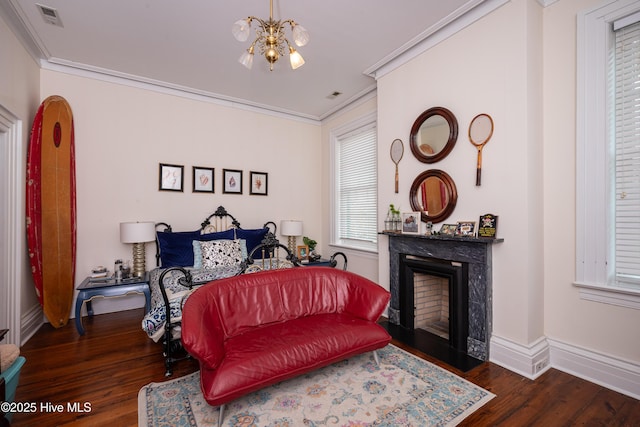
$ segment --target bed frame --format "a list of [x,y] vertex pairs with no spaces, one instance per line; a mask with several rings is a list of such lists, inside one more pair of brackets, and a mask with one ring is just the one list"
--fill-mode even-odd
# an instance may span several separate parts
[[[159,279],[159,286],[164,303],[166,316],[162,343],[166,369],[165,376],[172,376],[172,367],[174,363],[189,357],[183,349],[180,338],[175,337],[174,331],[181,326],[181,321],[171,319],[171,313],[170,302],[164,284],[165,276],[169,273],[176,270],[181,272],[184,277],[178,278],[178,284],[189,290],[206,282],[200,283],[194,282],[191,274],[187,269],[180,267],[171,267],[163,271]],[[215,212],[210,215],[201,223],[200,231],[204,233],[223,231],[233,228],[238,229],[242,228],[240,222],[222,206],[219,206]],[[263,228],[269,228],[267,235],[275,236],[277,229],[276,223],[269,221],[263,225]],[[160,231],[169,232],[173,232],[171,225],[162,222],[156,224],[156,229],[161,228]],[[157,267],[161,267],[159,242],[156,238],[156,263]]]

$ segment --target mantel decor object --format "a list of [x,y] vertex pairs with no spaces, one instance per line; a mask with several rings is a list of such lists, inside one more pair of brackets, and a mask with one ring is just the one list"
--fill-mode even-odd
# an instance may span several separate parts
[[478,237],[482,237],[495,238],[497,233],[497,228],[498,216],[491,214],[486,214],[479,217]]

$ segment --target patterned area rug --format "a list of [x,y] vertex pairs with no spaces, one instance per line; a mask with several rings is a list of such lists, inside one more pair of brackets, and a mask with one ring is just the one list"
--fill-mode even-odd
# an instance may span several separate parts
[[[261,390],[227,404],[222,426],[269,426],[273,427],[318,426],[324,425],[358,427],[363,426],[454,426],[494,397],[495,395],[451,373],[392,345],[378,351],[380,366],[376,365],[372,353],[367,353]],[[217,426],[219,410],[207,404],[200,391],[199,371],[187,376],[161,383],[151,383],[140,390],[138,400],[139,426],[157,427],[164,426]]]

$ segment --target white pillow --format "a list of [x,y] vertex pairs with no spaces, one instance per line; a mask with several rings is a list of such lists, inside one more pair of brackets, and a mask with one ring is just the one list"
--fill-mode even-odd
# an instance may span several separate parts
[[204,241],[200,242],[202,254],[202,267],[206,269],[210,269],[222,266],[229,266],[236,265],[242,262],[242,256],[240,240],[215,240],[213,241]]

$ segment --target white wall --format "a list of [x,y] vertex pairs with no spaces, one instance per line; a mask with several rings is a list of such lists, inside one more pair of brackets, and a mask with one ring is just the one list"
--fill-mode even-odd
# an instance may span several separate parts
[[[31,123],[39,102],[39,66],[28,54],[0,16],[0,72],[0,104],[18,118],[22,123],[22,136],[21,159],[22,165],[26,165],[26,153]],[[20,248],[17,256],[16,275],[20,278],[18,283],[20,300],[13,302],[19,305],[20,313],[26,314],[35,306],[40,307],[34,291],[26,247],[25,227],[23,223],[15,234],[23,237],[23,241],[17,242],[7,242]],[[24,185],[25,179],[23,166],[21,176],[17,178],[18,187],[11,190],[16,192],[20,204],[19,209],[24,213]],[[19,344],[20,338],[18,331],[10,331],[10,337],[15,335],[15,343]],[[1,287],[6,287],[16,285],[13,283],[0,283]],[[3,218],[7,218],[7,212],[2,212]],[[0,309],[4,310],[2,303]],[[23,318],[20,323],[25,323]]]
[[[506,241],[493,247],[493,326],[492,349],[498,349],[499,363],[533,378],[541,372],[533,367],[551,365],[634,396],[638,396],[637,380],[640,376],[640,311],[606,304],[580,300],[578,290],[572,285],[575,275],[576,19],[578,11],[599,4],[600,0],[561,0],[543,8],[534,0],[514,0],[378,80],[379,154],[379,217],[384,217],[389,203],[400,205],[403,211],[410,210],[408,195],[413,178],[426,169],[439,168],[450,174],[456,183],[459,195],[457,208],[446,223],[462,220],[478,220],[478,216],[487,212],[499,215],[498,235]],[[448,107],[456,116],[460,125],[457,145],[447,159],[432,165],[419,163],[408,150],[409,131],[416,117],[425,110],[435,106]],[[476,150],[468,141],[467,132],[470,121],[478,113],[489,113],[495,121],[495,133],[483,152],[482,187],[474,186]],[[393,164],[388,158],[389,146],[396,137],[405,141],[405,156],[400,164],[400,194],[393,194]],[[382,238],[379,247],[379,283],[389,286],[387,239]]]
[[576,92],[576,16],[578,12],[602,4],[603,0],[562,0],[545,9],[544,30],[544,163],[545,193],[544,201],[545,245],[545,332],[548,337],[581,348],[586,348],[603,355],[640,364],[640,310],[581,300],[577,288],[571,284],[575,279],[575,202]]
[[[177,231],[197,229],[202,221],[221,204],[242,223],[243,228],[256,228],[271,220],[278,224],[283,219],[299,219],[304,221],[304,235],[317,236],[321,234],[322,209],[313,184],[321,174],[320,153],[320,125],[243,110],[140,88],[47,70],[41,72],[41,99],[56,93],[65,97],[73,108],[75,124],[77,192],[77,268],[76,281],[78,285],[94,266],[104,265],[111,269],[116,258],[131,259],[131,246],[119,242],[119,223],[125,221],[166,221]],[[184,165],[185,174],[184,193],[158,191],[158,163]],[[215,194],[192,193],[192,166],[215,167]],[[222,168],[243,170],[243,195],[222,194],[221,178]],[[144,305],[142,296],[132,296],[129,303],[123,298],[116,300],[95,300],[94,306],[96,313]],[[249,171],[268,172],[268,196],[249,195]],[[154,246],[151,242],[147,247],[147,266],[154,266]]]
[[[542,234],[539,227],[542,210],[541,177],[540,109],[541,93],[539,84],[541,76],[539,31],[541,11],[536,2],[512,1],[379,80],[378,85],[379,141],[379,217],[384,218],[390,202],[405,211],[410,211],[409,191],[414,178],[426,169],[440,169],[452,176],[458,191],[458,203],[451,217],[445,223],[467,220],[478,221],[480,214],[491,213],[499,215],[498,236],[505,239],[504,243],[494,245],[493,273],[493,333],[524,344],[539,338],[543,333],[542,280]],[[456,146],[448,157],[435,164],[422,164],[410,153],[409,132],[415,119],[424,111],[435,106],[447,107],[458,118],[459,134]],[[488,113],[494,120],[495,132],[483,150],[482,185],[475,187],[476,159],[477,151],[467,138],[469,122],[479,113]],[[405,142],[405,155],[400,164],[400,194],[393,193],[394,166],[389,157],[389,146],[396,137]],[[388,284],[387,238],[382,238],[380,245],[380,282]]]

